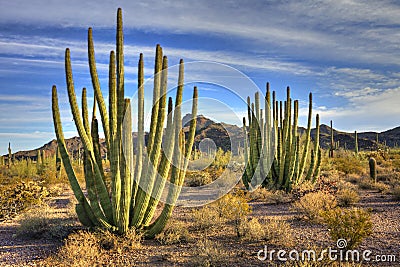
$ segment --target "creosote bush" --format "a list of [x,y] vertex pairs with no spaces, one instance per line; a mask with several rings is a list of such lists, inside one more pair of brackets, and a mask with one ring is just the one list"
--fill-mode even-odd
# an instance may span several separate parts
[[187,172],[185,179],[186,181],[187,186],[192,187],[196,187],[205,185],[209,184],[213,181],[212,178],[208,172],[204,171],[193,171],[191,172]]
[[289,202],[291,198],[291,195],[282,190],[269,190],[265,188],[261,187],[248,194],[250,195],[249,196],[251,201],[257,201],[264,202],[270,204],[276,204]]
[[19,220],[20,225],[17,230],[17,235],[21,237],[27,237],[36,239],[45,238],[49,238],[61,241],[64,238],[68,236],[72,229],[74,223],[72,219],[67,217],[60,218],[60,215],[52,211],[48,205],[43,205],[30,210],[22,215],[22,216]]
[[248,201],[243,195],[237,194],[229,193],[218,200],[201,208],[193,209],[192,214],[192,218],[194,221],[194,228],[198,230],[202,230],[219,228],[228,222],[233,222],[236,227],[251,213],[251,206],[246,202]]
[[322,213],[323,221],[328,225],[329,233],[333,241],[337,241],[339,239],[344,239],[347,241],[347,245],[346,249],[353,249],[357,247],[362,241],[366,237],[370,236],[372,233],[372,224],[370,212],[364,209],[355,208],[347,209],[335,208]]
[[186,242],[190,240],[190,236],[188,228],[186,223],[182,221],[174,220],[170,220],[162,232],[156,236],[156,239],[162,244],[168,245],[173,244],[181,243],[182,242]]
[[400,186],[395,186],[392,191],[393,196],[395,200],[400,200]]
[[11,218],[17,215],[22,211],[32,206],[41,204],[44,199],[49,195],[47,188],[40,183],[32,181],[23,181],[12,185],[1,187],[0,196],[0,221],[6,220]]
[[230,252],[223,247],[220,243],[212,241],[208,239],[204,239],[199,242],[194,250],[194,253],[192,259],[193,266],[210,267],[229,266],[229,260],[232,256]]
[[259,220],[256,218],[242,220],[237,230],[237,235],[240,239],[248,241],[259,241],[263,240],[268,242],[268,244],[279,246],[283,246],[287,247],[293,244],[293,231],[289,223],[283,220],[276,219],[276,218],[264,220]]
[[359,202],[360,198],[358,192],[352,189],[342,189],[338,191],[336,195],[337,201],[339,206],[344,207],[348,207],[353,205]]
[[319,223],[323,221],[322,220],[321,213],[325,211],[329,211],[337,206],[337,202],[334,196],[328,193],[323,192],[319,190],[318,192],[314,192],[306,194],[297,201],[292,204],[292,208],[296,211],[300,213],[300,217],[310,221]]
[[133,231],[128,230],[126,234],[121,236],[115,235],[107,231],[97,229],[94,231],[80,230],[69,235],[67,239],[65,239],[64,244],[57,252],[41,262],[38,263],[38,266],[71,266],[75,267],[88,266],[130,266],[134,265],[134,260],[130,257],[136,249],[140,248],[141,244],[142,236],[137,234]]

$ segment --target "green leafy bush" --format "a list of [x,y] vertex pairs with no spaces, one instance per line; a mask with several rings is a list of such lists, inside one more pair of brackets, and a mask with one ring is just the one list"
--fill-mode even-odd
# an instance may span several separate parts
[[348,209],[334,208],[336,209],[329,210],[322,213],[323,218],[329,229],[329,233],[333,241],[337,241],[339,239],[345,239],[347,243],[346,249],[352,249],[358,246],[366,236],[367,237],[372,234],[372,224],[370,212],[364,209],[360,209],[356,208]]

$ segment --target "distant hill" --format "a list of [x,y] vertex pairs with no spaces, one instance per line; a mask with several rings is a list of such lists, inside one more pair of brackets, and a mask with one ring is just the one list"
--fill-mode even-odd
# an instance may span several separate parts
[[[237,154],[239,147],[243,147],[243,132],[241,127],[234,125],[221,122],[216,122],[202,115],[197,115],[197,122],[195,140],[195,145],[197,149],[200,142],[206,138],[209,138],[213,140],[217,148],[221,148],[226,151],[232,149],[233,154]],[[32,159],[36,159],[38,149],[44,150],[47,156],[54,156],[57,145],[55,140],[53,140],[43,146],[33,150],[16,152],[14,156],[18,159],[30,157]],[[385,144],[391,148],[400,144],[400,126],[393,129],[378,133],[379,144]],[[376,140],[377,136],[377,132],[360,132],[358,136],[359,149],[366,150],[374,149],[378,146]],[[334,130],[334,141],[339,143],[339,147],[350,149],[354,149],[355,142],[354,133],[350,133]],[[320,125],[320,146],[325,149],[330,147],[330,127],[324,124]],[[78,150],[83,148],[79,137],[74,137],[66,140],[67,149],[71,155],[78,155]],[[182,120],[184,131],[187,135],[191,116],[187,113]],[[101,143],[102,155],[104,156],[106,151],[104,139],[100,139]],[[299,133],[303,134],[306,129],[299,126]],[[311,136],[313,140],[315,136],[315,129],[311,129]],[[137,133],[132,133],[134,143],[136,143]],[[147,140],[147,132],[144,140]]]

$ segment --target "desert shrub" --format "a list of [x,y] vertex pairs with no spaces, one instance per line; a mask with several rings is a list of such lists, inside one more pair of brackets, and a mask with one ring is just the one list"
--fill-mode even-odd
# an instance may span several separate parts
[[213,181],[212,178],[208,172],[204,171],[195,171],[191,172],[188,172],[185,177],[185,179],[187,186],[192,187],[202,186],[210,183]]
[[95,233],[96,237],[101,249],[108,251],[115,252],[121,254],[129,252],[136,249],[140,248],[141,244],[140,244],[142,236],[136,233],[135,230],[131,229],[124,235],[117,235],[109,231],[104,230],[100,229],[96,229]]
[[170,220],[167,225],[161,233],[156,236],[156,238],[160,243],[168,245],[173,244],[181,243],[182,242],[189,241],[190,237],[187,225],[185,222],[174,220]]
[[194,228],[197,230],[205,230],[213,228],[217,228],[220,227],[223,220],[218,211],[210,206],[206,206],[199,209],[196,209],[192,210],[192,214],[191,216],[194,221]]
[[216,152],[214,160],[212,164],[213,167],[218,168],[225,168],[228,164],[231,158],[232,154],[230,151],[225,152],[220,148],[218,148],[217,152]]
[[[132,266],[133,263],[129,256],[133,250],[140,247],[141,236],[132,231],[128,231],[125,236],[119,236],[107,231],[97,229],[94,231],[81,230],[69,235],[66,239],[64,245],[59,249],[57,253],[52,255],[43,261],[38,263],[38,266],[72,266],[76,267],[85,266]],[[110,257],[112,258],[112,262],[110,261]]]
[[228,264],[229,260],[232,255],[229,251],[225,250],[223,246],[216,242],[207,239],[199,241],[194,250],[194,253],[192,258],[192,262],[195,266],[210,267],[229,266]]
[[381,192],[388,191],[390,187],[382,182],[378,182],[376,183],[370,179],[366,178],[365,178],[361,180],[361,181],[358,185],[360,189],[369,190],[378,190],[376,191]]
[[72,229],[72,222],[70,218],[66,217],[62,218],[57,214],[51,211],[50,207],[46,205],[41,206],[30,210],[24,214],[19,220],[20,225],[17,230],[17,235],[23,237],[36,238],[34,239],[45,238],[50,238],[60,240],[68,236]]
[[95,233],[87,231],[79,231],[69,235],[64,244],[57,253],[52,255],[38,265],[41,266],[69,266],[73,267],[88,266],[102,266],[98,263],[101,263],[101,259],[104,253],[99,244],[98,239]]
[[344,207],[348,207],[353,205],[358,202],[359,202],[360,198],[358,192],[352,189],[347,189],[345,188],[338,191],[336,196],[337,200],[339,206]]
[[270,244],[272,244],[278,246],[283,246],[288,247],[292,245],[293,245],[294,241],[293,229],[289,223],[283,220],[275,219],[267,219],[264,223],[264,239]]
[[220,217],[226,220],[239,220],[251,213],[251,206],[246,202],[248,202],[247,198],[239,193],[234,194],[230,193],[224,196],[215,202],[210,205],[218,212]]
[[353,184],[357,184],[362,180],[360,175],[356,174],[349,174],[345,176],[345,180]]
[[357,174],[362,175],[366,171],[363,163],[359,158],[352,156],[344,156],[342,157],[335,157],[333,160],[333,164],[336,170],[337,170],[346,174]]
[[251,241],[255,241],[264,240],[273,245],[282,246],[289,246],[293,244],[293,231],[289,223],[283,220],[273,219],[268,219],[261,222],[256,218],[242,220],[242,221],[237,230],[237,236],[244,240]]
[[241,220],[239,224],[235,228],[237,236],[238,237],[244,240],[251,241],[249,240],[254,241],[263,240],[265,236],[265,233],[263,225],[261,224],[257,218],[253,218],[249,219],[245,219]]
[[243,194],[238,193],[234,194],[230,193],[224,196],[218,200],[210,204],[199,209],[194,209],[192,212],[192,217],[194,221],[194,228],[198,230],[203,230],[213,228],[217,228],[221,226],[226,222],[233,221],[236,226],[239,225],[242,220],[246,218],[247,215],[251,213],[251,206],[247,202],[247,198],[245,198]]
[[22,181],[15,184],[3,187],[0,192],[0,203],[1,207],[0,214],[0,221],[6,220],[15,216],[20,212],[34,205],[42,204],[43,199],[49,195],[48,189],[40,184],[41,183],[30,181],[26,182]]
[[280,190],[272,191],[265,188],[260,187],[249,194],[250,200],[255,201],[261,201],[270,204],[275,204],[284,203],[290,201],[291,198],[289,194],[282,190]]
[[335,208],[336,209],[329,210],[322,213],[323,219],[327,225],[329,229],[329,233],[333,241],[337,241],[339,239],[345,239],[347,243],[346,249],[352,249],[358,246],[366,236],[367,237],[372,234],[372,225],[370,212],[364,209],[360,209],[356,208],[347,209]]
[[400,186],[397,186],[393,188],[392,193],[395,200],[400,200]]
[[336,207],[337,203],[335,197],[331,194],[319,191],[320,192],[314,192],[306,194],[297,201],[292,204],[292,209],[300,213],[301,217],[307,220],[314,222],[321,222],[321,213],[324,211],[330,210]]

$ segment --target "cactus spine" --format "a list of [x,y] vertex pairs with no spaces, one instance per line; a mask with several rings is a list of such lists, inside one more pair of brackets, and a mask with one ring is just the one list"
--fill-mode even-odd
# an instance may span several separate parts
[[[181,104],[182,103],[184,63],[180,60],[178,83],[174,111],[171,97],[168,101],[168,114],[166,131],[167,145],[163,151],[161,147],[166,111],[167,68],[168,64],[167,57],[162,55],[162,49],[158,44],[156,50],[154,87],[153,94],[153,104],[148,145],[144,147],[144,96],[143,87],[144,73],[143,54],[140,55],[138,73],[138,140],[135,165],[133,165],[133,156],[131,105],[129,99],[124,99],[124,67],[122,17],[122,10],[118,8],[117,21],[117,39],[116,52],[110,52],[109,78],[109,100],[108,113],[101,91],[96,69],[92,33],[92,28],[88,32],[88,43],[89,63],[96,104],[98,105],[103,126],[110,165],[111,179],[111,189],[106,186],[99,147],[98,122],[94,111],[90,125],[86,97],[86,88],[82,93],[82,118],[80,114],[75,93],[70,58],[70,50],[66,49],[65,59],[68,96],[75,124],[82,142],[84,151],[84,171],[88,198],[84,195],[77,181],[66,147],[61,124],[56,85],[52,90],[52,108],[54,125],[62,161],[77,201],[76,211],[82,224],[89,226],[99,226],[124,235],[130,227],[142,231],[147,238],[152,238],[164,228],[168,219],[171,215],[182,186],[193,144],[196,125],[197,103],[197,87],[194,88],[191,124],[186,142],[182,131]],[[167,195],[167,200],[158,218],[152,221],[158,203],[171,169],[170,182],[176,186],[170,186]],[[171,156],[173,165],[168,161]]]
[[370,176],[374,181],[376,184],[377,180],[377,175],[376,166],[376,162],[375,158],[371,157],[369,160],[369,164]]
[[[272,103],[271,99],[269,83],[267,83],[265,102],[265,120],[260,111],[258,101],[259,97],[257,92],[255,98],[256,103],[251,103],[250,98],[247,99],[248,107],[248,128],[246,125],[246,119],[243,117],[244,147],[244,151],[246,166],[242,180],[247,189],[253,189],[262,182],[264,186],[269,186],[278,189],[291,190],[293,185],[301,183],[306,179],[316,183],[319,173],[319,168],[321,160],[321,151],[319,145],[319,116],[316,117],[316,134],[313,151],[309,152],[312,118],[312,94],[309,95],[309,105],[308,122],[305,141],[301,150],[299,133],[298,132],[298,100],[292,101],[290,94],[290,88],[287,86],[287,98],[284,102],[276,100],[275,92],[272,93]],[[309,166],[305,176],[303,174],[306,168],[307,156],[311,157]],[[276,141],[276,150],[273,146],[272,140]]]

